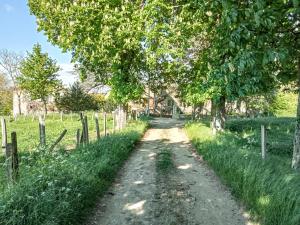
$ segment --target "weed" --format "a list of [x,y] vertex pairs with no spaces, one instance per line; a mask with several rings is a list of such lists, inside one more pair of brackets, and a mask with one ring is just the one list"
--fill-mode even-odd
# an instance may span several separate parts
[[173,163],[172,154],[170,150],[168,149],[162,149],[157,155],[156,163],[157,171],[160,172],[165,173],[169,172],[173,169],[175,168]]

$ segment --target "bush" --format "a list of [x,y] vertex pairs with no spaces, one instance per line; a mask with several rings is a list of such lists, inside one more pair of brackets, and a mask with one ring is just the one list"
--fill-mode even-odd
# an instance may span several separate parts
[[60,111],[75,112],[77,112],[89,110],[97,110],[98,108],[97,102],[93,96],[85,92],[82,87],[81,87],[79,82],[75,82],[69,89],[65,89],[63,94],[58,93],[55,97],[55,103],[57,107]]
[[293,116],[293,118],[296,114],[297,108],[297,99],[298,97],[296,93],[290,92],[279,92],[276,97],[271,106],[272,107],[272,111],[278,116]]
[[[188,124],[186,128],[188,135],[192,140],[198,151],[222,179],[231,189],[232,193],[244,202],[254,217],[261,221],[261,224],[268,225],[300,225],[300,174],[291,169],[291,157],[268,154],[268,158],[263,162],[260,155],[260,147],[255,144],[255,138],[250,134],[253,134],[253,130],[247,128],[253,128],[252,124],[260,124],[260,121],[250,120],[231,121],[227,126],[231,129],[238,130],[238,132],[232,132],[228,131],[215,137],[210,135],[211,131],[204,123],[196,123]],[[272,120],[276,125],[276,119],[266,119],[268,124],[272,124]],[[284,125],[282,118],[277,124]],[[286,119],[286,124],[289,124],[291,120]],[[280,130],[277,130],[277,135],[280,135]]]
[[[123,132],[102,138],[96,142],[79,148],[72,152],[62,151],[50,153],[35,153],[27,158],[22,160],[20,178],[17,184],[12,187],[5,190],[0,195],[0,224],[11,225],[55,225],[59,224],[64,225],[70,224],[74,225],[83,223],[84,216],[89,208],[94,205],[97,198],[108,188],[119,169],[132,151],[136,142],[140,139],[146,127],[146,122],[136,122],[131,124]],[[28,161],[32,161],[33,157],[35,162],[29,165]]]

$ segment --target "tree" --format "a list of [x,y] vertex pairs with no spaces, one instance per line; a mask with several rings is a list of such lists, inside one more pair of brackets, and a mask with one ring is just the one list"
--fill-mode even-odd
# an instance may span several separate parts
[[93,0],[73,1],[63,0],[50,2],[53,7],[49,7],[49,1],[43,0],[29,0],[28,4],[32,13],[36,16],[39,29],[44,30],[49,39],[52,43],[57,45],[65,51],[71,51],[73,56],[73,61],[78,61],[81,66],[81,74],[84,79],[90,72],[96,75],[96,80],[106,85],[109,85],[112,89],[112,95],[118,103],[125,104],[130,100],[135,100],[141,97],[147,84],[149,72],[158,67],[163,76],[171,76],[172,72],[176,70],[175,64],[178,50],[182,45],[175,34],[178,30],[174,23],[180,24],[179,20],[174,19],[179,12],[181,7],[186,1],[177,0],[177,1],[154,0],[146,1],[142,0],[126,1],[115,1],[107,0],[101,1]]
[[3,49],[1,50],[0,51],[0,71],[2,70],[3,73],[10,78],[11,82],[12,82],[13,88],[14,93],[16,93],[18,100],[18,114],[21,114],[21,96],[22,92],[20,88],[18,86],[18,78],[21,74],[20,73],[20,66],[23,59],[23,56],[14,52],[6,50],[7,49]]
[[41,46],[37,43],[33,48],[33,52],[28,54],[24,61],[21,64],[20,70],[22,75],[18,79],[20,87],[28,92],[32,100],[41,100],[44,106],[45,113],[47,114],[47,107],[48,97],[54,94],[56,90],[60,89],[61,83],[57,78],[57,72],[59,71],[59,67],[57,66],[56,61],[50,58],[47,53],[42,53]]
[[[299,54],[299,42],[297,38],[297,24],[299,24],[299,20],[296,12],[297,6],[289,1],[241,1],[219,0],[213,2],[206,0],[192,2],[186,9],[185,20],[193,19],[194,20],[191,26],[186,26],[190,31],[190,40],[197,40],[198,43],[202,43],[204,47],[194,54],[189,63],[191,73],[198,74],[194,76],[198,81],[201,87],[198,88],[199,93],[211,97],[213,105],[213,115],[221,126],[221,130],[223,129],[225,116],[225,104],[226,100],[230,101],[237,100],[244,97],[256,95],[273,91],[279,87],[282,82],[286,82],[296,76],[295,70],[297,58]],[[191,17],[191,11],[195,16]]]
[[95,98],[87,93],[85,93],[79,82],[75,82],[70,88],[65,90],[65,92],[61,95],[57,94],[55,97],[55,101],[57,108],[61,111],[78,112],[88,110],[94,110],[98,109],[98,106],[96,101]]
[[[91,72],[97,75],[97,80],[102,83],[111,86],[112,90],[116,99],[119,103],[123,103],[142,94],[143,89],[140,82],[141,68],[144,64],[142,40],[143,35],[143,26],[141,18],[139,14],[141,7],[140,1],[112,1],[108,0],[102,1],[91,0],[86,0],[78,2],[72,2],[67,0],[51,2],[56,7],[51,7],[51,12],[50,14],[49,1],[42,1],[30,0],[28,3],[32,13],[38,18],[38,25],[40,30],[44,30],[51,42],[59,46],[65,51],[71,51],[73,56],[73,61],[78,61],[81,66],[81,75],[84,79],[87,73]],[[54,20],[56,25],[53,25]]]
[[3,74],[0,73],[0,97],[1,95],[0,102],[0,115],[7,115],[11,113],[13,105],[13,89],[10,87],[6,78]]
[[[204,79],[203,88],[207,92],[213,97],[214,102],[218,105],[224,104],[223,98],[231,100],[263,93],[271,92],[279,88],[281,84],[285,84],[298,78],[300,88],[300,47],[299,34],[300,12],[299,1],[289,1],[285,0],[273,1],[241,1],[219,0],[213,2],[206,0],[201,0],[194,3],[198,20],[194,22],[201,24],[201,26],[195,34],[203,38],[204,36],[209,42],[209,48],[199,53],[199,68]],[[297,117],[297,123],[295,131],[294,152],[292,167],[297,168],[300,166],[300,99],[299,97]]]

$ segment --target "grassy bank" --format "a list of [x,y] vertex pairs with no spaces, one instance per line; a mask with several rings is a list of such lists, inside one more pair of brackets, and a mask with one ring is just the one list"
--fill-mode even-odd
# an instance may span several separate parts
[[122,132],[103,138],[96,142],[72,151],[57,151],[51,154],[48,153],[36,152],[21,160],[20,178],[17,184],[0,192],[0,224],[11,225],[52,225],[83,224],[84,215],[94,204],[96,200],[109,186],[113,180],[117,172],[132,151],[136,142],[140,139],[146,128],[147,122],[132,122]]
[[[200,122],[187,124],[186,128],[188,135],[196,147],[198,151],[221,178],[231,189],[234,195],[243,201],[250,211],[253,216],[263,224],[268,225],[300,225],[300,173],[296,172],[291,169],[291,156],[294,125],[294,119],[288,118],[263,118],[261,119],[252,119],[231,120],[226,123],[227,131],[215,137],[211,136],[211,132],[207,122]],[[260,155],[260,124],[264,124],[269,128],[268,135],[269,139],[268,144],[268,158],[263,162]]]

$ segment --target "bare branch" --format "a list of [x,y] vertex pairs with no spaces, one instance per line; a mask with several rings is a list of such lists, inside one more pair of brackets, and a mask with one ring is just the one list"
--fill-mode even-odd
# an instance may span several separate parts
[[20,75],[20,65],[23,60],[23,56],[12,51],[10,51],[6,49],[2,49],[1,51],[0,49],[0,71],[10,78],[10,79],[12,82],[15,89],[16,89],[17,85],[17,77],[21,76]]

